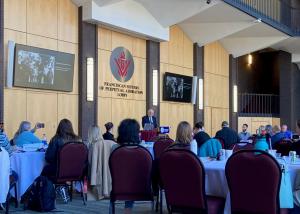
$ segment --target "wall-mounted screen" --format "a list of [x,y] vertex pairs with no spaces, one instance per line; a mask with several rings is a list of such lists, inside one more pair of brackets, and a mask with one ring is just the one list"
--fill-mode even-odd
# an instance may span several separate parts
[[164,76],[163,89],[163,100],[168,101],[181,102],[185,102],[187,103],[191,102],[193,77],[176,74],[166,72]]
[[50,90],[65,91],[70,92],[73,88],[74,62],[75,55],[51,50],[16,44],[15,50],[14,69],[14,86],[21,87],[41,89]]

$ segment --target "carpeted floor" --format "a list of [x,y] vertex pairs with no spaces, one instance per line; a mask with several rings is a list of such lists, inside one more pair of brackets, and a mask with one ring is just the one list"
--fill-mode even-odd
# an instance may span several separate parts
[[[92,213],[103,214],[108,214],[109,212],[109,200],[93,201],[88,201],[86,206],[84,206],[82,200],[79,195],[74,195],[73,201],[68,203],[69,204],[64,204],[62,200],[58,199],[57,200],[56,208],[57,208],[55,212],[61,212],[73,214],[83,214],[87,213],[94,214]],[[136,202],[134,206],[133,213],[134,214],[152,214],[156,213],[152,208],[152,203],[150,202]],[[9,213],[17,214],[22,213],[38,213],[33,211],[28,210],[24,211],[23,209],[23,205],[21,204],[18,209],[14,207],[14,203],[12,201],[10,208]],[[116,212],[117,214],[121,214],[123,213],[124,203],[120,202],[119,201],[116,205]],[[2,211],[0,211],[0,214],[5,213]],[[163,213],[167,213],[166,209]],[[50,212],[48,213],[52,213],[54,212]]]

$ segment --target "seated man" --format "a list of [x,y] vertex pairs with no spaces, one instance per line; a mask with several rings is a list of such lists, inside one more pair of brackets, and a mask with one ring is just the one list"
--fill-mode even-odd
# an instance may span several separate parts
[[281,127],[281,132],[284,134],[284,138],[287,139],[292,139],[292,132],[288,130],[288,128],[286,124],[283,124]]
[[238,134],[234,130],[229,127],[229,123],[227,121],[223,121],[221,125],[222,127],[222,129],[217,132],[215,137],[224,141],[224,145],[225,149],[230,149],[232,145],[233,145],[239,142],[239,138]]
[[207,140],[211,139],[209,135],[204,131],[203,122],[199,122],[195,124],[193,132],[194,132],[194,139],[195,139],[197,143],[197,147],[200,148]]
[[251,136],[251,135],[248,131],[247,133],[248,126],[247,124],[243,124],[242,128],[242,132],[239,133],[239,138],[241,141],[245,141],[249,139]]

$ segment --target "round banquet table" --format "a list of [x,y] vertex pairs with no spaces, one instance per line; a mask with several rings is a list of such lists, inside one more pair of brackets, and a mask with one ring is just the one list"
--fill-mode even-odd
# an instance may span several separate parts
[[[18,199],[20,202],[21,197],[26,191],[28,188],[33,182],[41,173],[45,164],[45,152],[19,152],[17,153],[13,153],[11,157],[10,156],[11,169],[15,171],[18,175],[17,189]],[[12,191],[13,195],[15,194]]]
[[[230,201],[230,196],[226,178],[225,174],[225,170],[226,160],[223,161],[209,160],[206,158],[200,158],[204,166],[205,170],[205,174],[206,178],[205,182],[206,194],[212,196],[216,196],[226,198],[225,208],[224,210],[224,214],[230,214],[231,212]],[[286,164],[286,168],[288,173],[288,177],[286,177],[290,179],[290,185],[293,185],[289,188],[294,189],[294,184],[297,172],[299,172],[300,170],[300,161],[298,161],[294,164]],[[291,207],[286,207],[283,205],[281,205],[280,208],[293,208]],[[285,200],[286,196],[285,198],[280,197],[280,201]],[[292,198],[292,195],[290,195],[289,198]],[[281,185],[281,191],[283,187]]]

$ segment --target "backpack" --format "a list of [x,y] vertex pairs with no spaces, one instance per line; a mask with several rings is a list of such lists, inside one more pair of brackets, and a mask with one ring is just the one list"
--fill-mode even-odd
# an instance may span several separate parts
[[33,183],[27,190],[22,198],[22,199],[24,203],[24,209],[28,209],[40,212],[46,212],[51,211],[55,209],[55,200],[56,196],[55,189],[53,184],[47,177],[43,176],[38,176]]

